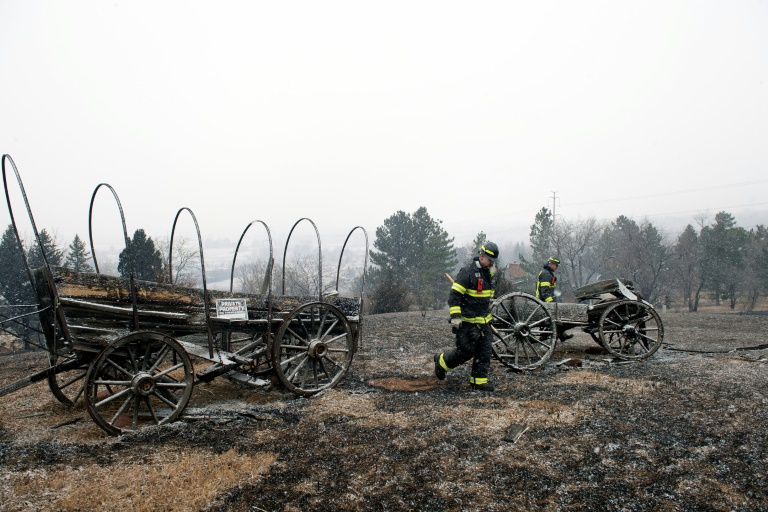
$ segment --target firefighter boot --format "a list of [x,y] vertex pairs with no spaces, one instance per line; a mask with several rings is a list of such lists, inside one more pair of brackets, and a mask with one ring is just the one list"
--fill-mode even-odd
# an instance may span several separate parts
[[473,383],[470,385],[472,390],[491,392],[495,391],[495,388],[493,384],[489,382],[485,383],[487,384],[475,384]]
[[440,362],[443,354],[436,354],[433,359],[434,359],[434,370],[436,377],[440,380],[444,380],[446,376],[446,370],[442,366]]

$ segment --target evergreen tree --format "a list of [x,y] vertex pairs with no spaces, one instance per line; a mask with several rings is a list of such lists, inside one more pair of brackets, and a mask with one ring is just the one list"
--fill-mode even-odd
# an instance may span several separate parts
[[519,256],[521,263],[521,267],[530,274],[537,276],[543,264],[552,256],[557,256],[551,253],[551,246],[553,234],[553,220],[552,213],[548,208],[544,207],[536,214],[534,223],[531,227],[529,239],[532,252],[531,260],[529,262],[521,253]]
[[[0,308],[0,319],[10,318],[25,314],[30,313],[30,307],[21,307],[37,304],[23,258],[23,245],[19,245],[13,226],[9,224],[0,241],[0,304],[11,307]],[[24,349],[31,348],[28,342],[33,333],[33,326],[39,325],[39,320],[36,316],[27,316],[12,322],[7,322],[2,324],[3,329],[13,333],[24,341]]]
[[476,236],[472,243],[471,252],[472,257],[479,253],[480,248],[487,240],[487,235],[481,230]]
[[87,262],[91,252],[87,251],[85,243],[76,234],[72,242],[68,247],[68,251],[64,265],[66,267],[78,272],[89,272],[93,271],[93,267]]
[[400,210],[386,220],[376,231],[375,249],[370,251],[371,263],[376,266],[371,269],[369,282],[372,288],[373,312],[396,311],[411,300],[405,297],[392,297],[391,289],[401,295],[405,293],[410,294],[422,310],[443,305],[445,298],[446,281],[444,275],[452,270],[456,263],[453,241],[441,227],[441,221],[432,219],[425,208],[421,207],[411,215]]
[[[29,265],[32,270],[46,265],[46,260],[49,266],[60,266],[63,259],[63,252],[59,249],[55,240],[44,228],[39,234],[39,246],[37,240],[33,240],[27,255]],[[45,258],[43,256],[44,252]]]
[[763,225],[758,225],[748,233],[749,239],[745,261],[746,272],[742,272],[742,285],[746,294],[746,310],[753,311],[757,305],[758,300],[765,287],[760,273],[765,270],[761,265],[761,257],[768,245],[768,229]]
[[721,299],[724,295],[728,297],[731,309],[735,307],[738,283],[743,272],[744,256],[750,238],[745,229],[736,226],[735,218],[727,212],[719,212],[715,218],[715,224],[702,228],[701,237],[704,254],[702,265],[702,271],[708,287],[715,293],[716,304],[719,305]]
[[19,246],[13,226],[9,224],[2,237],[0,244],[0,294],[8,304],[30,304],[34,302],[31,292],[28,275],[23,261],[22,252],[23,248]]
[[134,278],[139,280],[163,282],[163,265],[162,256],[159,250],[157,250],[151,237],[147,237],[143,229],[139,229],[135,231],[133,238],[128,238],[128,246],[119,254],[118,271],[122,277],[130,277],[131,268],[129,256],[133,258],[133,268]]
[[536,286],[535,283],[538,275],[541,270],[544,263],[552,256],[558,256],[551,252],[551,245],[553,234],[553,220],[552,213],[548,208],[544,207],[536,214],[534,223],[531,227],[529,239],[531,250],[531,260],[527,259],[521,252],[518,256],[521,268],[529,275],[529,279],[520,284],[520,289],[534,291]]

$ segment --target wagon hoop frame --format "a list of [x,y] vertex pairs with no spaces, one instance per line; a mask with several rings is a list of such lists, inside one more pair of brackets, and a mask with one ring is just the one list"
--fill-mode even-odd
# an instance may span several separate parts
[[106,183],[100,183],[95,188],[91,198],[89,209],[89,240],[91,249],[91,253],[97,275],[100,274],[93,241],[93,226],[92,226],[94,202],[97,193],[102,186],[107,187],[111,192],[117,204],[120,216],[123,231],[125,248],[128,256],[129,274],[129,282],[132,308],[133,312],[133,323],[132,330],[139,330],[137,293],[135,281],[134,266],[134,257],[130,246],[129,241],[123,208],[119,198],[116,192],[112,186]]
[[177,223],[181,214],[185,211],[189,213],[193,221],[197,236],[200,256],[203,292],[203,298],[206,323],[206,332],[208,340],[209,356],[213,358],[213,336],[211,328],[211,319],[209,299],[209,294],[207,286],[206,274],[204,258],[204,253],[200,230],[196,217],[191,209],[187,207],[182,207],[177,212],[174,218],[169,246],[169,284],[172,284],[172,256],[173,242]]
[[253,224],[258,223],[263,225],[268,237],[269,247],[269,259],[267,266],[265,278],[268,278],[267,283],[267,290],[268,300],[271,304],[272,279],[273,263],[274,265],[273,246],[272,237],[269,228],[265,222],[260,220],[253,220],[246,226],[239,239],[234,254],[231,267],[230,280],[230,286],[229,290],[232,294],[234,286],[234,275],[237,258],[241,244],[247,232]]
[[[5,196],[11,222],[27,275],[37,303],[36,310],[37,314],[49,308],[41,309],[42,301],[37,289],[34,284],[34,280],[27,256],[24,249],[18,229],[11,202],[7,179],[6,166],[6,161],[10,162],[10,164],[14,172],[27,212],[37,244],[49,275],[52,271],[47,256],[45,253],[24,186],[20,174],[14,161],[9,154],[2,155],[2,172]],[[65,317],[58,307],[58,294],[54,287],[49,287],[52,295],[55,316],[59,316],[59,321],[62,321],[63,332],[65,339],[70,339],[69,331],[66,325]],[[55,338],[56,322],[54,321],[52,327],[54,332],[53,341],[54,345],[50,351],[51,355],[56,351],[55,342]]]
[[[2,173],[6,200],[11,221],[16,238],[27,273],[31,284],[34,282],[31,270],[26,253],[23,249],[23,244],[18,229],[10,198],[6,172],[6,160],[9,161],[16,177],[19,188],[27,211],[28,217],[31,223],[34,235],[46,266],[50,272],[50,265],[46,254],[41,242],[40,238],[23,183],[15,163],[10,155],[4,154],[2,158]],[[36,297],[39,305],[39,299],[35,290]]]
[[322,253],[320,235],[317,227],[311,219],[304,217],[296,221],[292,227],[287,237],[284,249],[282,264],[282,289],[281,294],[285,296],[286,274],[286,260],[287,250],[293,233],[298,224],[305,220],[309,222],[313,226],[316,236],[318,244],[318,276],[319,280],[318,293],[318,300],[322,302],[323,291],[322,282]]

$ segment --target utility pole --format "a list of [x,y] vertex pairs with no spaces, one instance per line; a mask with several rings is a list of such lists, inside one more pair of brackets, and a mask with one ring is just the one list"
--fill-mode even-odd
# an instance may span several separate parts
[[549,247],[550,252],[552,252],[552,242],[554,238],[555,234],[556,210],[556,202],[557,198],[556,196],[557,192],[552,190],[552,232],[550,236]]
[[556,215],[556,196],[557,192],[556,191],[552,191],[552,201],[553,207],[552,209],[553,213],[552,217],[553,221],[553,231],[554,231]]

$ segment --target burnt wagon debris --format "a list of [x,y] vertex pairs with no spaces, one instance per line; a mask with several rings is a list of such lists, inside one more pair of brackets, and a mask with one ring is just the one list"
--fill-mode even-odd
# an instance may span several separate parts
[[[274,379],[298,396],[310,396],[337,385],[349,369],[360,342],[362,327],[363,290],[369,244],[364,228],[357,226],[348,233],[339,258],[339,271],[350,237],[358,230],[365,238],[365,257],[359,298],[338,295],[339,272],[336,277],[336,290],[323,295],[321,243],[316,225],[305,217],[294,223],[284,247],[282,295],[272,294],[272,237],[264,221],[252,221],[243,231],[233,257],[229,292],[207,289],[202,242],[197,222],[190,208],[179,209],[173,224],[169,258],[172,262],[173,240],[179,215],[187,213],[193,218],[198,238],[203,287],[199,289],[134,279],[132,269],[128,278],[100,274],[93,246],[92,225],[94,197],[103,187],[112,192],[119,209],[126,246],[130,251],[122,206],[113,188],[105,183],[95,187],[89,214],[89,236],[96,273],[78,272],[48,264],[18,170],[9,155],[2,156],[2,170],[7,202],[17,240],[22,245],[8,192],[7,167],[13,168],[45,266],[30,269],[26,256],[22,254],[37,303],[34,314],[39,317],[51,366],[0,388],[1,396],[45,379],[55,398],[67,406],[84,399],[90,416],[104,431],[115,435],[173,421],[182,415],[196,383],[210,381],[219,376],[254,386],[269,385]],[[311,223],[318,238],[318,296],[285,296],[285,258],[293,230],[303,221]],[[269,244],[269,262],[261,294],[232,292],[238,249],[250,227],[259,224],[265,229]]]
[[626,361],[647,359],[662,346],[664,335],[663,323],[652,304],[646,301],[635,291],[633,282],[626,279],[611,279],[588,284],[576,290],[577,303],[544,302],[530,294],[522,292],[512,292],[496,299],[491,305],[492,327],[495,337],[493,348],[494,356],[504,365],[516,371],[533,370],[542,366],[550,359],[555,349],[559,333],[569,329],[578,328],[587,333],[613,357]]

